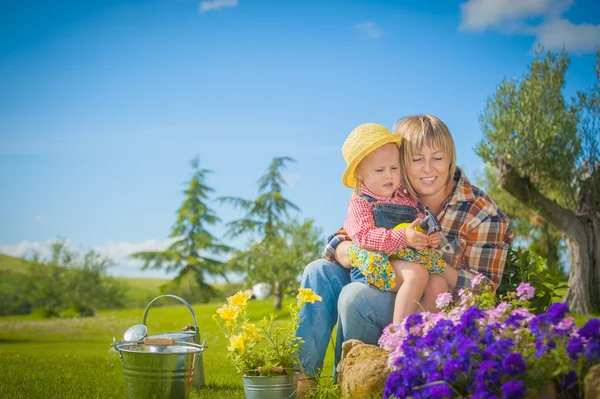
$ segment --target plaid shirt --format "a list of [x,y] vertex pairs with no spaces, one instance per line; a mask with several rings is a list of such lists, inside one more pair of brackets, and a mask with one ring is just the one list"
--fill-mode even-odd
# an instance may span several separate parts
[[391,198],[380,196],[367,189],[364,185],[361,188],[361,193],[370,196],[376,200],[371,202],[359,195],[353,196],[349,202],[348,208],[348,212],[344,226],[344,229],[351,240],[363,248],[372,251],[383,252],[387,254],[391,254],[399,249],[407,247],[405,229],[394,230],[377,227],[373,215],[373,207],[377,204],[390,204],[407,205],[413,207],[418,213],[418,218],[425,216],[419,211],[417,202],[411,197],[403,193],[398,189],[394,192]]
[[[509,218],[500,211],[497,206],[485,192],[470,184],[463,171],[458,166],[454,178],[457,184],[453,194],[443,205],[443,210],[437,216],[442,228],[440,251],[446,263],[458,270],[458,278],[455,292],[462,288],[472,290],[470,283],[472,278],[477,274],[481,274],[488,278],[495,289],[501,280],[509,247],[514,237]],[[350,239],[343,228],[328,238],[328,243],[323,253],[323,257],[335,263],[335,249],[339,243]]]

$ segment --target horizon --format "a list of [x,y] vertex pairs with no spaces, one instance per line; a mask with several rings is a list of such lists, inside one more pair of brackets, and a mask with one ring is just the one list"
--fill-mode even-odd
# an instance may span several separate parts
[[[435,114],[450,127],[457,149],[457,162],[474,185],[484,165],[472,149],[482,138],[478,117],[502,80],[521,77],[530,65],[537,45],[553,51],[566,48],[571,58],[564,94],[567,99],[595,83],[595,49],[600,47],[600,5],[594,0],[533,0],[403,1],[349,1],[342,4],[312,0],[286,2],[234,0],[189,1],[183,0],[149,1],[94,0],[87,2],[63,1],[30,5],[2,4],[0,31],[0,157],[0,253],[18,257],[47,253],[49,242],[64,237],[75,251],[93,250],[117,262],[110,275],[139,278],[171,278],[173,274],[139,270],[140,263],[127,258],[132,252],[164,249],[191,174],[190,161],[198,154],[201,168],[212,170],[205,183],[216,190],[211,198],[231,195],[253,200],[258,194],[256,183],[274,157],[289,156],[296,160],[284,170],[287,185],[282,194],[301,208],[299,219],[313,218],[325,237],[343,224],[351,191],[343,186],[340,178],[345,167],[340,148],[351,130],[362,123],[377,122],[391,129],[396,118],[417,113]],[[229,206],[212,201],[207,203],[224,222],[207,230],[221,239],[224,235],[226,223],[243,215]],[[247,243],[244,237],[225,241],[240,249]]]

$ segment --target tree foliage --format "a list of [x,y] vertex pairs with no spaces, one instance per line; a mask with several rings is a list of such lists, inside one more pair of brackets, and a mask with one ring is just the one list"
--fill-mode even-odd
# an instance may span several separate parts
[[566,247],[564,243],[562,234],[551,224],[533,210],[525,206],[498,184],[498,170],[493,164],[485,164],[484,176],[478,179],[478,185],[482,186],[505,214],[509,216],[515,235],[519,241],[526,245],[533,255],[546,259],[546,265],[549,271],[555,274],[566,274],[564,260],[566,252]]
[[243,234],[251,234],[262,239],[274,237],[279,234],[285,219],[288,215],[290,208],[297,211],[301,210],[295,204],[283,197],[282,193],[283,187],[286,184],[281,171],[285,167],[287,162],[295,162],[291,157],[276,157],[272,161],[268,168],[266,173],[258,180],[259,196],[254,200],[249,200],[238,197],[222,197],[218,199],[222,202],[231,204],[235,207],[246,212],[244,217],[233,221],[228,224],[228,234],[232,237],[236,237]]
[[209,199],[209,194],[215,190],[205,184],[206,176],[212,171],[205,169],[200,169],[198,156],[191,161],[193,172],[192,178],[187,183],[187,188],[184,192],[185,200],[177,211],[177,219],[172,228],[170,237],[176,240],[164,251],[148,251],[134,253],[132,257],[143,261],[142,269],[163,269],[168,272],[178,271],[177,281],[189,273],[194,276],[201,290],[206,291],[207,295],[212,295],[214,290],[206,281],[207,276],[219,275],[227,279],[227,272],[222,261],[214,257],[227,253],[232,249],[228,246],[220,243],[206,228],[220,222],[214,211],[208,207],[206,203]]
[[298,277],[306,265],[319,256],[320,248],[322,243],[321,230],[315,227],[312,220],[299,221],[294,219],[284,224],[281,229],[281,234],[250,245],[248,249],[238,254],[229,261],[235,263],[247,272],[248,281],[252,283],[265,282],[269,283],[274,287],[275,299],[275,307],[280,309],[282,296],[286,292],[296,290]]
[[42,259],[38,254],[29,265],[28,275],[23,288],[33,310],[37,310],[48,316],[55,316],[66,314],[73,316],[92,316],[97,309],[117,308],[124,306],[124,285],[117,280],[106,275],[107,268],[113,265],[111,261],[91,250],[83,256],[69,249],[65,241],[59,240],[51,245],[52,254],[48,259]]
[[568,100],[563,95],[566,73],[570,60],[566,52],[552,53],[539,51],[524,76],[518,79],[507,79],[498,86],[495,94],[488,99],[486,108],[480,119],[484,138],[475,150],[484,160],[498,169],[498,184],[515,198],[557,229],[564,236],[569,252],[570,266],[569,287],[566,298],[572,310],[582,313],[600,309],[600,166],[599,161],[600,123],[600,51],[597,52],[596,76],[599,80],[589,89]]
[[[298,207],[283,196],[282,191],[285,184],[282,171],[287,162],[295,162],[291,157],[277,157],[272,160],[266,172],[258,181],[259,195],[255,200],[249,200],[238,197],[221,197],[220,202],[232,204],[235,208],[242,209],[246,214],[241,218],[228,223],[228,236],[236,237],[246,233],[250,238],[249,247],[245,250],[239,252],[229,261],[230,265],[240,267],[247,271],[250,280],[268,282],[272,283],[275,297],[275,308],[280,309],[283,292],[295,281],[298,274],[298,262],[302,262],[303,258],[293,261],[292,256],[300,254],[296,251],[310,250],[315,233],[312,222],[299,223],[294,221],[289,222],[289,210],[299,211]],[[300,247],[294,250],[290,247],[292,240]]]

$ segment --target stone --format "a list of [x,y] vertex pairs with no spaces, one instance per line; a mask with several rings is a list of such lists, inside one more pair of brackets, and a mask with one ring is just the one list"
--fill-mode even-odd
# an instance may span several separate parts
[[590,368],[584,379],[584,399],[600,399],[600,364],[596,364]]
[[375,345],[366,344],[358,340],[348,340],[342,344],[342,358],[337,368],[338,376],[338,383],[342,394],[342,398],[365,398],[380,397],[387,377],[390,373],[387,364],[388,357],[390,352]]

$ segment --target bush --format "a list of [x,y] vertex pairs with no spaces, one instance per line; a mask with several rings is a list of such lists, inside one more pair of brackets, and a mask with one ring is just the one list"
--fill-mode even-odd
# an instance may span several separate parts
[[216,293],[216,299],[219,301],[224,301],[225,299],[234,295],[239,291],[244,291],[247,289],[247,285],[244,283],[226,283],[220,284],[214,286]]
[[496,295],[499,301],[503,298],[510,292],[514,292],[521,283],[528,282],[535,290],[535,297],[531,298],[529,307],[531,311],[537,314],[545,312],[555,299],[561,298],[557,291],[567,287],[567,277],[551,271],[547,266],[544,258],[534,255],[528,250],[524,250],[519,247],[516,249],[510,248],[508,253],[505,267],[501,283],[496,291]]
[[34,310],[31,314],[37,317],[44,318],[52,318],[59,317],[59,313],[55,309],[47,307],[39,307]]
[[160,288],[161,294],[170,294],[178,296],[184,299],[191,304],[207,303],[216,298],[216,292],[214,288],[207,284],[203,284],[201,288],[192,272],[187,274],[166,283]]
[[[43,260],[36,258],[29,264],[29,272],[24,282],[22,292],[33,309],[40,308],[46,309],[56,315],[63,312],[67,315],[76,313],[80,316],[94,316],[94,309],[123,307],[124,285],[116,279],[106,276],[106,270],[111,264],[109,260],[91,251],[83,256],[69,250],[63,242],[57,242],[52,246],[53,252],[49,259]],[[68,309],[72,309],[73,311],[64,312]],[[45,309],[41,313],[48,313]]]

